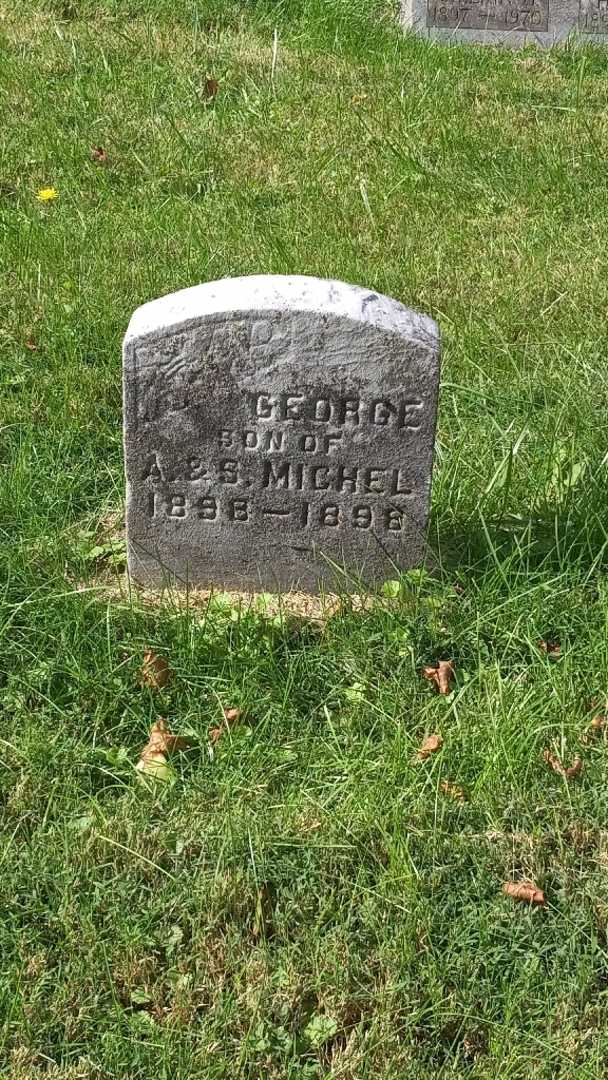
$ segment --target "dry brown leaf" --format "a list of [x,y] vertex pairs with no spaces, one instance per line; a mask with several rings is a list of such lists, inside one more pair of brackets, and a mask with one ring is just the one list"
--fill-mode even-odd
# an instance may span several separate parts
[[598,716],[594,716],[589,726],[586,730],[582,738],[583,743],[589,743],[604,731],[608,722],[608,718],[602,714]]
[[454,666],[453,661],[439,660],[437,666],[428,666],[423,669],[423,676],[430,681],[434,681],[440,694],[447,695],[451,692],[451,682],[454,677]]
[[170,672],[168,661],[164,657],[157,655],[152,649],[147,649],[144,653],[143,661],[141,671],[141,676],[142,682],[154,690],[158,690],[164,687],[169,680]]
[[565,767],[557,756],[552,753],[550,749],[545,749],[543,753],[543,758],[552,769],[558,774],[563,776],[569,780],[574,778],[581,772],[583,765],[581,758],[576,756],[571,766]]
[[435,733],[428,736],[424,741],[418,750],[417,755],[420,760],[424,760],[432,754],[438,751],[443,746],[443,739],[441,735],[437,733]]
[[466,800],[466,793],[463,787],[457,784],[447,780],[443,780],[440,785],[440,790],[447,796],[457,802],[463,804]]
[[207,100],[213,100],[218,94],[220,87],[218,80],[208,75],[205,80],[204,89],[204,95]]
[[507,882],[503,884],[503,893],[513,899],[538,905],[545,905],[545,896],[543,891],[535,886],[532,882],[526,881],[521,882]]
[[538,640],[538,649],[550,659],[558,659],[561,655],[561,647],[560,643],[556,641],[544,640]]
[[38,347],[37,343],[33,336],[29,335],[25,340],[24,345],[28,350],[33,352],[37,351]]
[[567,779],[571,779],[575,777],[582,771],[583,765],[582,759],[577,755],[573,761],[572,765],[564,770],[564,775]]
[[226,731],[240,720],[243,714],[243,710],[239,708],[232,708],[228,709],[224,708],[223,713],[223,723],[209,730],[209,736],[210,740],[214,745],[218,742],[224,732]]
[[100,146],[92,146],[90,153],[91,160],[95,163],[101,165],[108,165],[108,156],[106,150]]
[[147,750],[169,754],[187,748],[189,744],[188,740],[184,737],[173,734],[168,727],[166,720],[160,717],[153,725],[150,731],[150,737],[148,743],[142,752],[141,757],[144,757]]
[[149,740],[142,750],[135,769],[139,771],[163,780],[168,779],[172,773],[168,763],[168,757],[173,753],[187,748],[189,744],[188,740],[182,737],[174,735],[169,729],[167,723],[163,718],[159,718],[151,727]]
[[582,735],[581,740],[584,745],[589,745],[608,728],[608,716],[606,712],[608,705],[605,697],[596,695],[587,700],[586,704],[586,710],[595,714],[592,718],[586,730]]
[[243,710],[239,708],[231,708],[229,709],[224,709],[224,719],[229,726],[237,722],[241,718],[243,714]]

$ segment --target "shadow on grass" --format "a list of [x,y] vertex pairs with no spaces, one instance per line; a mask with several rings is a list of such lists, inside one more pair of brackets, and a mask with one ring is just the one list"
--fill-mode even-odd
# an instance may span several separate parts
[[576,568],[577,572],[592,575],[608,566],[608,504],[604,487],[598,478],[574,491],[565,499],[557,499],[515,512],[505,512],[500,507],[484,509],[478,505],[469,512],[452,517],[440,511],[433,517],[429,534],[429,551],[426,564],[431,572],[452,578],[461,575],[478,577],[501,566],[505,571],[548,572],[564,572]]

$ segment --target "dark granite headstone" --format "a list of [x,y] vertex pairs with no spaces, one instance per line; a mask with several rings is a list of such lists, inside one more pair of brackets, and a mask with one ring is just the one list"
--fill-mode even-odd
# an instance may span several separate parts
[[425,551],[439,375],[439,333],[435,322],[372,290],[308,277],[259,276],[208,283],[152,301],[134,312],[124,343],[124,414],[129,569],[135,580],[157,587],[166,584],[272,590],[336,585],[343,567],[356,579],[375,582],[421,562]]

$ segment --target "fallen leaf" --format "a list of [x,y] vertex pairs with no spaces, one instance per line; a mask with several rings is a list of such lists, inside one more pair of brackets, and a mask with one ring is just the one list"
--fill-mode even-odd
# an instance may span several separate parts
[[587,711],[595,713],[588,726],[587,730],[582,736],[582,742],[587,745],[596,738],[605,730],[608,725],[608,716],[606,712],[608,704],[605,697],[596,695],[592,697],[586,702]]
[[581,758],[576,756],[571,766],[565,767],[556,755],[553,754],[550,749],[545,749],[543,753],[543,758],[552,769],[558,774],[563,776],[569,780],[574,778],[581,772],[583,765]]
[[173,753],[187,748],[189,744],[188,740],[173,734],[169,729],[166,721],[160,717],[151,727],[149,740],[142,750],[136,767],[138,771],[162,780],[166,780],[170,778],[172,771],[168,763],[169,756]]
[[587,744],[603,732],[607,725],[608,719],[605,715],[601,714],[595,716],[591,721],[586,732],[582,737],[582,741]]
[[550,640],[538,640],[538,649],[550,659],[558,659],[561,655],[561,646],[559,642]]
[[100,165],[108,165],[108,156],[106,150],[100,146],[92,146],[90,153],[90,157],[93,162]]
[[215,745],[219,740],[223,733],[239,721],[243,714],[243,710],[239,708],[232,708],[228,709],[224,708],[223,713],[223,723],[209,730],[209,735],[210,741]]
[[454,668],[453,661],[439,660],[437,666],[428,666],[423,669],[423,676],[427,679],[435,682],[440,694],[447,695],[451,692],[451,681],[454,677]]
[[147,649],[144,653],[143,661],[141,671],[141,676],[142,682],[154,690],[158,690],[165,686],[169,680],[170,672],[168,662],[165,658],[156,654],[151,649]]
[[421,745],[417,753],[420,760],[424,760],[432,754],[439,750],[443,744],[443,737],[439,734],[435,733],[428,736]]
[[443,794],[457,802],[463,804],[466,800],[466,794],[464,788],[457,784],[446,780],[441,782],[440,789]]
[[24,344],[27,349],[33,352],[37,351],[38,347],[37,343],[33,336],[29,335],[25,340]]
[[224,709],[224,718],[227,724],[230,725],[238,721],[241,717],[243,713],[243,710],[239,708],[232,708],[228,709]]
[[171,732],[164,718],[159,718],[151,727],[149,740],[139,758],[145,758],[147,752],[169,754],[187,748],[189,744],[187,739],[176,735]]
[[513,899],[523,901],[532,904],[541,905],[545,905],[545,896],[543,891],[535,886],[532,882],[526,881],[522,882],[507,882],[503,884],[503,893]]
[[209,100],[213,100],[219,92],[220,86],[218,80],[208,75],[205,80],[204,91],[204,96]]

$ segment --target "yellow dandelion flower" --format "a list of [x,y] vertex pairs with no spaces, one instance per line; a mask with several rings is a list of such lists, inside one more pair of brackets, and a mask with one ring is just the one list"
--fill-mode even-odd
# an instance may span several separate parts
[[43,188],[38,191],[36,197],[39,201],[44,202],[48,202],[54,200],[58,198],[59,194],[58,190],[53,187],[46,187],[48,188]]

